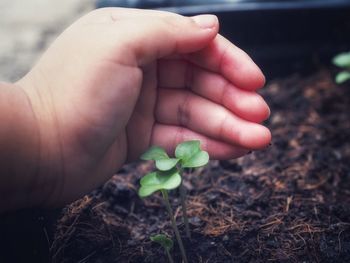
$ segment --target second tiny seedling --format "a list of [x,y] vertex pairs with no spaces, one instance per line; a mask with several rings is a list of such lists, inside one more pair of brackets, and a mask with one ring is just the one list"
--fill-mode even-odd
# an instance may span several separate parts
[[152,236],[150,237],[151,241],[155,242],[159,244],[163,247],[165,251],[167,256],[170,263],[174,263],[174,261],[170,254],[170,250],[172,249],[173,245],[173,241],[166,236],[167,235],[161,234],[157,234],[159,235]]

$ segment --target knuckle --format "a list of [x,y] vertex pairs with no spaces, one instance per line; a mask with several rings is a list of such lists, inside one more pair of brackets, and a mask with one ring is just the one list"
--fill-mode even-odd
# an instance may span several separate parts
[[172,30],[174,30],[179,32],[183,31],[184,28],[195,26],[195,23],[191,18],[175,14],[171,14],[173,15],[164,16],[163,18],[163,22]]

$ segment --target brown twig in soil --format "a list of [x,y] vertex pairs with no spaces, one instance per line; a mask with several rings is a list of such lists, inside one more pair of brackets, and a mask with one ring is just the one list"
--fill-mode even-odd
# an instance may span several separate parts
[[293,199],[293,196],[288,196],[286,200],[286,203],[285,212],[288,213],[291,203]]
[[274,233],[277,228],[283,223],[282,219],[274,216],[274,218],[270,221],[269,222],[262,225],[259,227],[261,228],[263,232],[271,234]]

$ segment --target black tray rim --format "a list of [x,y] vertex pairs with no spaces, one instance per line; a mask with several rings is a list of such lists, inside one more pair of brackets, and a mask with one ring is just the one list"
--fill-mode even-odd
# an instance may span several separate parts
[[[172,7],[164,7],[156,8],[154,9],[167,11],[184,14],[207,13],[209,12],[214,13],[237,12],[262,11],[272,11],[295,10],[308,10],[325,9],[329,9],[350,8],[350,0],[326,0],[304,1],[290,1],[280,1],[258,2],[246,2],[226,3],[216,4],[196,5],[192,5]],[[350,18],[350,12],[349,15]]]
[[[199,0],[197,5],[195,2],[193,5],[182,5],[179,2],[179,6],[165,6],[143,7],[148,9],[149,8],[157,10],[161,10],[184,14],[205,13],[211,12],[212,13],[254,11],[276,11],[287,10],[310,9],[323,9],[346,8],[350,8],[350,0],[313,0],[309,1],[293,0],[289,0],[253,1],[246,2],[242,1],[222,3],[215,3],[215,0],[214,0],[212,4],[200,4]],[[98,8],[118,6],[136,8],[142,6],[137,6],[137,2],[133,5],[127,6],[120,1],[116,0],[106,0],[104,1],[96,1],[96,7]],[[138,2],[142,4],[142,1]]]

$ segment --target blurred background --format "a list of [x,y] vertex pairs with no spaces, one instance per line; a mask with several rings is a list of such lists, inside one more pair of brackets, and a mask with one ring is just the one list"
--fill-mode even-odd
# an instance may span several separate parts
[[83,14],[95,8],[114,6],[140,8],[151,8],[171,11],[186,15],[193,15],[201,13],[213,13],[219,16],[221,24],[220,32],[240,47],[247,51],[262,68],[268,78],[289,74],[291,72],[307,72],[313,70],[321,64],[327,64],[334,54],[350,49],[350,0],[62,0],[58,1],[42,0],[32,0],[28,1],[16,0],[0,0],[0,79],[6,81],[14,81],[23,76],[57,35],[66,27]]
[[66,27],[83,14],[95,7],[95,0],[62,0],[58,1],[46,0],[0,0],[0,80],[5,81],[14,81],[24,75],[47,47]]

